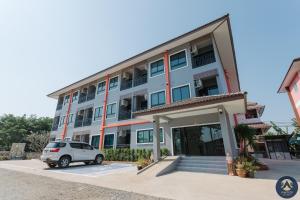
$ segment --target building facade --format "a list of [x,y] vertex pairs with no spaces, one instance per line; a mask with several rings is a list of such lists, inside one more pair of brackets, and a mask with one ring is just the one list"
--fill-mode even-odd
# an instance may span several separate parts
[[289,97],[290,102],[296,117],[298,124],[300,124],[300,92],[298,88],[300,87],[300,58],[295,58],[289,68],[282,82],[278,91],[278,93],[287,93]]
[[215,156],[236,155],[237,145],[233,131],[233,128],[237,122],[237,113],[246,113],[246,93],[241,92],[240,88],[230,25],[229,16],[226,15],[178,37],[166,42],[63,88],[48,95],[50,97],[58,100],[51,135],[51,140],[60,139],[67,139],[87,142],[96,148],[153,148],[155,154],[161,148],[168,148],[171,155],[196,155]]

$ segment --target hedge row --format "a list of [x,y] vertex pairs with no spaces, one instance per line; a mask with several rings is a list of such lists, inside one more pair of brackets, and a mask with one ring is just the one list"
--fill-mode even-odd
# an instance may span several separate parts
[[[105,159],[105,160],[112,161],[128,161],[135,162],[139,160],[140,159],[145,159],[149,160],[151,157],[152,149],[135,149],[123,148],[119,148],[117,149],[104,149]],[[165,156],[169,155],[169,152],[167,148],[162,148],[161,151],[161,155],[164,156]]]

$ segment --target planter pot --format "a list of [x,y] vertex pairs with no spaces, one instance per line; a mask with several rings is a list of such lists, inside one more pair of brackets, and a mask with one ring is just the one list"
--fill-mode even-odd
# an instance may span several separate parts
[[236,169],[236,172],[239,177],[241,177],[246,178],[247,176],[247,171],[244,169]]

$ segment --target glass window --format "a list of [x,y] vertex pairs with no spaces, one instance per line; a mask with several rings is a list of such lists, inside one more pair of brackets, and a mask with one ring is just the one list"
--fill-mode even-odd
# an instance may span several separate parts
[[102,81],[104,82],[100,82],[98,85],[97,95],[98,94],[99,94],[105,91],[106,81]]
[[78,100],[78,92],[74,92],[72,98],[72,102],[74,102]]
[[47,144],[46,148],[54,148],[65,147],[66,145],[66,143],[56,142],[49,142],[51,143]]
[[105,135],[104,140],[104,148],[113,148],[114,142],[114,134],[107,134],[109,135]]
[[[149,129],[147,130],[143,130],[137,131],[137,143],[153,143],[153,129]],[[164,141],[164,135],[163,130],[164,129],[160,128],[160,142],[163,143]]]
[[98,135],[96,136],[92,136],[91,144],[94,148],[99,149],[100,136]]
[[111,104],[107,105],[107,109],[106,118],[111,118],[115,117],[116,113],[116,103]]
[[82,147],[81,143],[70,143],[70,145],[72,148],[81,149],[82,148],[81,145]]
[[170,60],[171,70],[173,70],[183,67],[187,65],[186,56],[185,50],[170,56]]
[[102,117],[103,107],[102,106],[100,107],[95,108],[94,120],[98,119]]
[[73,114],[70,114],[68,119],[67,124],[71,124],[73,121]]
[[69,101],[70,95],[67,95],[64,100],[64,105],[68,103]]
[[184,86],[172,89],[172,94],[173,102],[181,101],[187,99],[191,98],[190,97],[189,85],[185,85],[187,86]]
[[82,144],[82,148],[88,150],[93,150],[93,147],[88,144]]
[[115,78],[111,78],[109,82],[109,88],[110,90],[117,87],[118,85],[118,77],[113,77]]
[[66,116],[64,116],[60,119],[60,123],[59,126],[62,126],[65,122]]
[[160,105],[164,105],[165,103],[165,91],[160,91],[162,92],[159,92],[151,94],[151,107],[159,106]]
[[216,95],[219,94],[219,91],[216,77],[209,77],[211,78],[206,78],[202,80],[203,79],[198,79],[194,80],[195,90],[196,95],[197,97],[202,96]]
[[150,64],[150,71],[151,77],[164,73],[164,63],[162,58],[161,60],[159,60]]

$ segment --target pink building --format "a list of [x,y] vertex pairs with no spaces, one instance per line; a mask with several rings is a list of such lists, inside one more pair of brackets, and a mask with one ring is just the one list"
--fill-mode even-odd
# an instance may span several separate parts
[[285,76],[278,91],[278,93],[284,93],[284,92],[288,93],[289,98],[293,109],[297,120],[300,125],[300,58],[295,58],[290,66],[288,71]]

